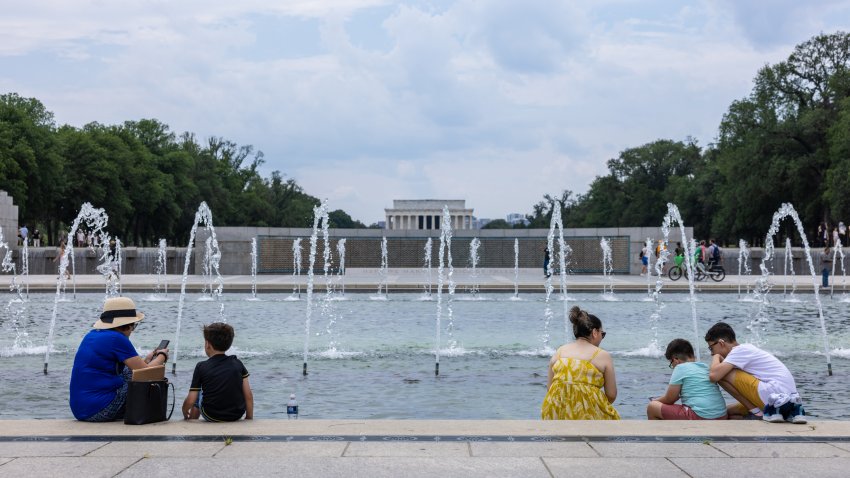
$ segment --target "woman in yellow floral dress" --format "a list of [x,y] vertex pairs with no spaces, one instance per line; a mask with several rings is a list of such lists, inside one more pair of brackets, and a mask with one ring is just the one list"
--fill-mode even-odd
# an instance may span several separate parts
[[617,395],[616,381],[613,361],[610,354],[599,347],[606,334],[599,319],[576,306],[570,310],[570,318],[576,340],[559,348],[550,360],[548,378],[548,391],[542,405],[542,419],[547,420],[563,419],[580,420],[616,420],[620,418],[618,413],[612,405]]

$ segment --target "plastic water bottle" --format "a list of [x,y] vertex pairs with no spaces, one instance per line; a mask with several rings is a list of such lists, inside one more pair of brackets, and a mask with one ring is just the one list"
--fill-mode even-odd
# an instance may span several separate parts
[[289,400],[287,404],[287,413],[288,419],[298,419],[298,404],[294,393],[290,395]]

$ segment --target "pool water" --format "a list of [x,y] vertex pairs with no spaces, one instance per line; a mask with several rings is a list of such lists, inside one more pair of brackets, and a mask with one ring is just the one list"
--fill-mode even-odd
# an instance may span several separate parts
[[[366,294],[349,293],[341,300],[316,303],[312,315],[307,377],[302,376],[306,303],[284,294],[263,294],[254,302],[247,295],[225,294],[223,317],[220,303],[192,293],[186,296],[176,376],[167,375],[176,385],[178,410],[188,389],[195,363],[204,359],[201,325],[223,318],[237,330],[232,353],[238,356],[250,371],[257,418],[283,418],[289,393],[296,393],[302,418],[357,419],[382,418],[421,419],[537,419],[546,389],[547,364],[553,349],[568,339],[561,300],[552,299],[551,348],[543,348],[545,297],[541,294],[526,294],[516,301],[506,294],[479,294],[477,300],[459,293],[453,302],[453,331],[449,337],[447,315],[444,307],[439,377],[434,375],[436,303],[417,294],[391,294],[388,300],[378,300]],[[701,294],[696,305],[701,335],[714,321],[725,320],[737,330],[741,342],[754,341],[783,360],[795,376],[809,414],[828,419],[850,419],[850,303],[824,298],[834,375],[828,377],[817,311],[811,295],[797,294],[798,301],[782,301],[782,295],[771,296],[767,322],[758,326],[758,337],[747,329],[759,306],[734,294]],[[0,418],[70,418],[68,386],[75,349],[100,313],[104,294],[87,293],[59,303],[56,335],[47,376],[42,373],[46,338],[53,307],[54,294],[31,294],[28,302],[11,304],[0,317]],[[599,294],[570,294],[568,306],[577,305],[600,317],[608,334],[601,347],[613,353],[619,391],[615,406],[623,418],[644,418],[648,397],[663,394],[671,371],[662,353],[669,340],[680,337],[695,342],[688,295],[666,292],[655,331],[649,322],[657,305],[639,293],[621,293],[612,300]],[[141,354],[168,338],[174,347],[178,301],[176,293],[165,298],[141,294],[127,294],[147,316],[130,338]],[[698,340],[703,362],[710,359],[704,341]],[[16,345],[15,340],[24,330],[27,338]],[[11,313],[19,310],[17,330]],[[450,339],[458,345],[449,349]]]

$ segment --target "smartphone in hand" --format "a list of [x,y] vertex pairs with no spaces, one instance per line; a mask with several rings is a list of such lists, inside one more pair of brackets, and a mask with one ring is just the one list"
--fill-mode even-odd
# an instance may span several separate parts
[[162,350],[167,348],[170,342],[169,340],[165,340],[165,339],[160,342],[160,343],[154,350],[154,355],[157,351]]

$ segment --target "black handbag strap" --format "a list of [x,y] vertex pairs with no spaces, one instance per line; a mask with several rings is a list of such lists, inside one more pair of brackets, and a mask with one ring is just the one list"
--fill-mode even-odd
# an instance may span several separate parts
[[171,386],[172,392],[172,404],[171,409],[165,421],[169,421],[173,413],[175,407],[176,393],[174,386],[175,385],[171,382],[167,383]]

